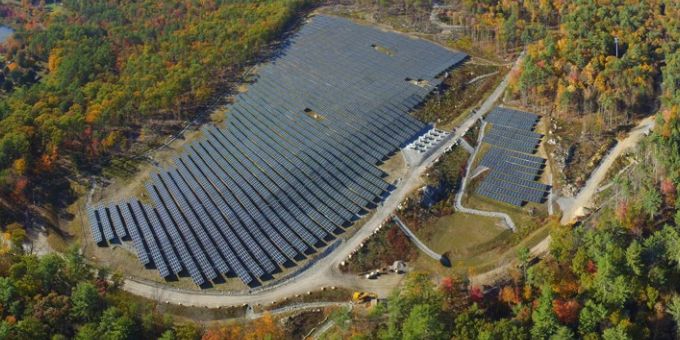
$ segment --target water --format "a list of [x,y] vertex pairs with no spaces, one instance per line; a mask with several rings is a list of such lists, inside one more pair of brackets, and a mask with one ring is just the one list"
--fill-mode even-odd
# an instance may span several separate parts
[[4,43],[14,32],[14,30],[6,26],[0,26],[0,43]]

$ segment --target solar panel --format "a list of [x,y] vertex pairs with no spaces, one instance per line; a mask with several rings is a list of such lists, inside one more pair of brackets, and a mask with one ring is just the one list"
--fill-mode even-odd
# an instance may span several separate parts
[[110,221],[117,235],[122,242],[123,237],[124,238],[128,237],[128,234],[118,212],[116,208],[116,204],[111,203],[107,208],[109,218],[110,216]]
[[[200,184],[197,188],[198,193],[204,193],[209,198],[203,201],[211,214],[213,214],[216,221],[223,220],[219,225],[220,229],[227,239],[229,244],[238,257],[243,266],[252,274],[259,277],[265,274],[264,270],[260,266],[253,258],[249,249],[258,245],[250,239],[250,235],[245,232],[240,222],[230,208],[229,208],[221,194],[217,191],[217,187],[211,182],[209,176],[205,176],[196,166],[191,158],[179,159],[180,167],[185,166],[193,176]],[[232,267],[239,276],[244,275],[241,266],[235,263]]]
[[93,207],[89,206],[86,207],[89,222],[90,224],[92,236],[94,240],[96,243],[100,243],[104,241],[104,238],[100,228],[99,223],[96,217],[95,212]]
[[96,207],[95,213],[98,218],[101,227],[106,240],[109,241],[113,240],[117,237],[114,234],[113,229],[109,220],[106,210],[102,204],[98,204]]
[[159,239],[160,246],[163,252],[165,259],[167,259],[168,265],[174,274],[179,274],[183,269],[183,268],[174,250],[165,230],[161,224],[155,209],[147,205],[141,205],[144,209],[144,213],[148,219],[150,228]]
[[118,208],[124,222],[132,240],[137,253],[138,258],[143,265],[147,265],[151,263],[151,260],[148,253],[142,236],[135,221],[132,216],[132,212],[130,210],[128,201],[118,205]]
[[[300,253],[304,253],[308,248],[297,235],[292,232],[288,226],[290,225],[294,227],[297,225],[288,212],[279,204],[277,200],[273,199],[273,194],[269,189],[275,186],[263,186],[261,181],[266,183],[266,179],[257,179],[251,172],[255,169],[249,170],[241,164],[242,158],[233,156],[231,152],[236,152],[225,148],[216,139],[214,144],[218,145],[216,151],[224,157],[227,162],[226,164],[232,167],[231,171],[238,173],[244,177],[244,181],[248,183],[252,188],[251,195],[255,192],[260,194],[259,200],[255,202],[256,206],[267,207],[271,206],[275,215],[271,217],[273,223],[282,225],[278,228],[283,235]],[[288,252],[288,256],[292,258],[296,257],[296,254]],[[211,146],[215,147],[211,142]],[[263,201],[267,198],[267,202]]]
[[192,254],[194,258],[202,257],[202,250],[198,249],[199,253],[195,254],[192,251],[196,248],[188,249],[189,246],[196,243],[192,235],[187,235],[183,237],[177,229],[177,227],[166,209],[165,205],[158,194],[157,189],[149,183],[147,183],[146,187],[152,199],[156,204],[156,211],[165,230],[168,234],[170,239],[178,253],[180,259],[184,268],[192,278],[192,279],[197,285],[201,285],[206,282],[197,266]]
[[[197,264],[200,269],[202,275],[209,280],[217,279],[217,274],[213,265],[208,259],[208,255],[206,248],[211,246],[208,244],[200,244],[189,225],[187,225],[187,221],[178,208],[173,198],[164,183],[161,182],[159,177],[154,176],[153,180],[154,186],[160,200],[157,202],[157,206],[162,206],[167,212],[171,220],[167,222],[166,227],[170,224],[177,227],[181,236],[183,236],[187,246],[193,255],[193,259]],[[204,241],[205,237],[200,239]]]
[[[176,168],[165,168],[146,186],[154,205],[140,205],[134,198],[121,206],[122,217],[108,209],[110,219],[98,220],[96,210],[91,221],[94,239],[108,239],[112,236],[130,237],[140,253],[152,257],[162,274],[186,270],[198,285],[217,278],[219,273],[234,273],[247,284],[277,271],[278,267],[321,245],[352,222],[392,187],[383,179],[387,174],[375,166],[400,147],[429,130],[428,126],[409,115],[409,111],[422,102],[441,81],[438,76],[468,57],[425,41],[354,24],[345,19],[318,15],[296,33],[286,50],[273,63],[263,64],[258,73],[259,81],[251,85],[247,92],[237,95],[225,127],[204,129],[204,137],[188,145],[184,154],[176,159]],[[421,140],[430,147],[443,139],[437,134],[428,135]],[[422,88],[406,81],[407,76],[429,84]],[[389,49],[394,53],[388,55],[376,50],[374,43]],[[102,209],[101,217],[106,217],[107,209]],[[521,114],[512,119],[526,119]],[[133,204],[131,213],[128,202]]]
[[177,206],[178,210],[185,219],[188,225],[196,235],[206,253],[207,257],[210,261],[214,268],[219,273],[228,273],[230,269],[217,249],[221,244],[216,240],[214,235],[210,235],[210,229],[213,223],[206,216],[200,205],[193,201],[189,188],[176,182],[167,171],[164,173],[158,174],[158,178],[163,182],[173,198]]
[[196,165],[206,168],[204,173],[213,186],[215,186],[226,203],[222,211],[230,214],[230,219],[234,221],[231,225],[236,227],[235,230],[239,237],[247,246],[249,251],[257,260],[260,266],[268,273],[272,273],[276,268],[261,246],[250,234],[256,231],[255,223],[233,195],[229,189],[215,174],[213,170],[214,166],[206,155],[192,154],[192,158]]
[[170,276],[170,272],[157,244],[155,237],[150,228],[146,217],[143,212],[140,201],[130,202],[130,206],[132,209],[133,217],[139,227],[142,237],[143,237],[151,255],[153,262],[159,271],[162,277],[166,277]]

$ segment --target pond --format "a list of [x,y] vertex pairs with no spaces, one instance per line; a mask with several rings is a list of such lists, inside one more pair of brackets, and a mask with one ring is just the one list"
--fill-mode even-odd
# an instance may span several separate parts
[[14,32],[14,30],[6,26],[0,26],[0,43],[4,43]]

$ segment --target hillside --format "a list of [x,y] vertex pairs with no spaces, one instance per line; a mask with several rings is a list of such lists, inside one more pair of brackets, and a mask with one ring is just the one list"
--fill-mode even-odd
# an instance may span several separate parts
[[42,2],[24,6],[2,5],[3,21],[18,31],[3,47],[6,63],[0,100],[0,222],[10,223],[22,207],[30,203],[61,208],[70,201],[68,179],[83,182],[83,177],[102,173],[124,175],[133,171],[146,149],[162,143],[167,134],[179,131],[188,119],[192,119],[217,97],[227,92],[246,66],[267,55],[272,42],[291,24],[305,1],[281,1],[255,3],[246,1],[227,2],[147,1],[118,3],[107,1],[67,1],[46,5]]

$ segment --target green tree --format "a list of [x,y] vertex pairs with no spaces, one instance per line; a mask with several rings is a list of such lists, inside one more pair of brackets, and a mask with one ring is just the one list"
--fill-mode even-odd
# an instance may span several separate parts
[[666,308],[668,312],[672,317],[674,322],[675,322],[676,331],[677,333],[680,328],[680,297],[677,295],[673,295]]
[[117,307],[111,307],[104,311],[97,327],[97,331],[102,339],[111,340],[117,340],[132,339],[133,335],[138,331],[135,327],[136,326],[134,322],[131,318],[123,314]]
[[402,337],[402,328],[404,320],[408,317],[414,307],[420,305],[442,306],[444,301],[442,293],[436,288],[431,279],[427,274],[414,272],[407,275],[403,289],[394,292],[390,299],[388,306],[388,326],[385,338],[396,339]]
[[73,246],[68,249],[64,256],[65,260],[65,269],[68,277],[71,284],[75,284],[77,282],[88,279],[92,278],[92,271],[90,267],[86,263],[84,258],[80,252],[80,248],[78,244],[74,244]]
[[32,317],[27,317],[17,323],[13,330],[13,334],[12,338],[19,340],[34,340],[49,339],[47,331],[45,326],[38,320]]
[[174,330],[175,336],[177,340],[196,340],[200,339],[201,335],[201,329],[194,323],[184,323],[175,325]]
[[661,206],[662,202],[662,197],[656,188],[652,187],[642,192],[642,206],[645,212],[649,215],[649,219],[652,219],[658,212]]
[[484,322],[484,313],[476,303],[471,306],[462,312],[455,318],[454,327],[454,331],[453,333],[455,338],[464,339],[476,339],[483,328]]
[[589,299],[586,303],[579,316],[579,333],[583,336],[598,331],[601,323],[607,318],[608,313],[605,307]]
[[633,339],[622,325],[623,324],[620,324],[615,327],[612,327],[604,330],[602,337],[605,340],[631,340]]
[[101,311],[102,304],[102,300],[95,286],[88,282],[80,282],[76,287],[73,292],[71,297],[72,303],[71,315],[75,320],[84,321],[91,321],[96,320]]
[[166,330],[166,331],[162,333],[162,334],[159,338],[159,340],[175,340],[177,339],[174,332],[171,330]]
[[568,340],[575,339],[575,337],[572,330],[568,327],[564,326],[560,326],[555,333],[550,338],[550,340]]
[[629,246],[626,251],[626,260],[628,267],[632,270],[635,275],[641,275],[643,266],[641,258],[642,251],[642,247],[638,241],[634,240]]
[[530,257],[530,252],[528,248],[526,247],[520,247],[517,251],[517,256],[520,263],[520,267],[522,271],[523,275],[524,282],[526,282],[527,274],[527,268],[529,263]]
[[6,313],[6,309],[13,301],[16,296],[17,292],[13,282],[10,278],[6,277],[0,277],[0,303],[3,307],[4,312]]
[[100,339],[101,337],[97,329],[97,325],[93,323],[88,323],[79,328],[75,338],[78,340],[93,340]]
[[424,339],[446,339],[444,331],[444,327],[440,320],[440,310],[435,306],[421,304],[413,307],[405,321],[402,328],[403,339],[409,340]]
[[552,307],[553,296],[552,289],[548,286],[544,286],[541,290],[541,295],[539,299],[537,308],[533,311],[532,316],[533,325],[531,331],[532,338],[539,339],[547,339],[556,332],[559,326],[558,320],[553,312]]
[[529,334],[527,329],[521,324],[515,320],[506,319],[502,319],[498,321],[484,325],[483,329],[476,339],[483,340],[507,339],[520,340],[524,340],[529,339]]

